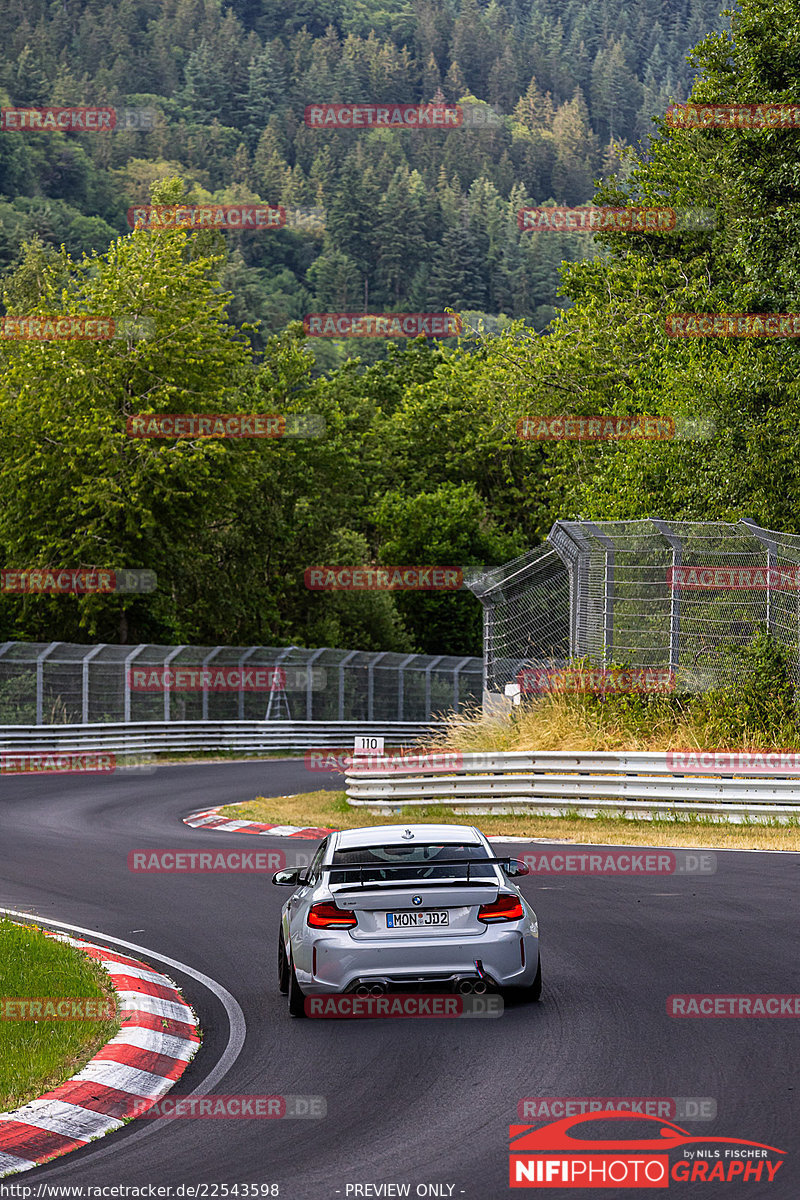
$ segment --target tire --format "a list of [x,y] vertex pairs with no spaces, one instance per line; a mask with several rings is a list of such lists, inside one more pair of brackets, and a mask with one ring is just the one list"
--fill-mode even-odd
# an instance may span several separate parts
[[305,1012],[304,1003],[305,997],[298,983],[293,964],[288,964],[289,973],[288,988],[288,1004],[289,1012],[292,1017],[305,1017]]
[[541,958],[539,957],[536,976],[529,988],[523,989],[527,998],[531,1001],[539,1001],[542,993],[542,981]]
[[503,990],[505,997],[510,1001],[519,1003],[532,1002],[539,1002],[542,992],[542,982],[541,959],[539,957],[536,976],[530,985],[519,987],[511,987]]
[[279,927],[277,953],[278,979],[278,989],[281,995],[287,995],[289,988],[289,966],[285,950],[283,939],[282,931]]

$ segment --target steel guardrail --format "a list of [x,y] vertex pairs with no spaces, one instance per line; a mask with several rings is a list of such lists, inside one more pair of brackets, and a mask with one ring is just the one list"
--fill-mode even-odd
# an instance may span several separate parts
[[189,721],[185,722],[101,723],[82,725],[0,725],[0,754],[48,754],[74,752],[105,752],[122,756],[133,754],[145,756],[171,753],[239,750],[246,752],[352,748],[356,734],[363,734],[383,737],[388,745],[409,745],[434,732],[438,722],[353,722],[234,721],[214,722]]
[[686,760],[674,758],[690,752],[624,752],[504,752],[467,753],[427,750],[427,756],[407,762],[377,759],[349,767],[346,778],[347,801],[354,806],[413,808],[436,804],[482,812],[501,810],[554,815],[577,811],[585,815],[617,812],[640,816],[673,813],[724,816],[735,821],[768,815],[791,819],[800,816],[800,769],[793,761],[793,752],[764,752],[759,763],[754,752],[750,752],[751,763],[741,761],[741,752],[716,752],[717,762],[697,751],[696,766],[686,767]]

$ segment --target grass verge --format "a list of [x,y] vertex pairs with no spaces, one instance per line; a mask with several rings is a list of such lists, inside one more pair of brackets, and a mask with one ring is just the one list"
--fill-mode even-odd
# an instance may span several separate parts
[[260,797],[250,802],[222,807],[222,814],[232,819],[310,827],[355,828],[380,823],[417,823],[474,824],[486,834],[502,834],[585,844],[597,844],[744,849],[800,850],[800,824],[782,825],[772,822],[735,825],[713,822],[709,818],[693,817],[649,821],[611,817],[588,818],[574,814],[562,817],[504,814],[468,814],[442,805],[405,810],[389,809],[385,814],[348,806],[345,792],[316,791],[297,795],[269,798]]
[[[56,1086],[81,1069],[97,1050],[120,1030],[118,1021],[76,1020],[37,1021],[27,1020],[0,1020],[0,1113],[18,1107]],[[74,948],[46,936],[37,927],[16,925],[0,918],[0,998],[74,997],[113,1000],[115,996],[109,977],[101,967]]]

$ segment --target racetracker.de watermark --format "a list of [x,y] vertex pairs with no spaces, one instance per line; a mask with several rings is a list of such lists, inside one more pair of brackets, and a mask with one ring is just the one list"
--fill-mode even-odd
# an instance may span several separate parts
[[494,1018],[502,1015],[504,1006],[502,996],[495,994],[476,995],[424,994],[359,995],[351,993],[323,996],[305,996],[304,1009],[306,1016],[321,1018]]
[[107,1021],[117,1019],[116,1000],[101,997],[0,997],[0,1021]]
[[542,668],[528,667],[521,669],[516,678],[522,695],[533,695],[544,693],[586,693],[603,694],[667,692],[675,691],[676,673],[666,668],[619,669],[615,668]]
[[800,128],[800,105],[793,103],[699,104],[688,103],[684,104],[672,104],[667,108],[666,125],[676,128],[707,129],[711,128],[754,129]]
[[285,207],[251,203],[236,204],[221,204],[144,205],[128,208],[127,220],[130,227],[155,231],[165,231],[184,228],[197,229],[230,229],[240,231],[261,231],[284,228],[288,222]]
[[130,315],[123,315],[116,317],[79,314],[75,315],[53,314],[35,314],[0,317],[0,336],[3,340],[19,342],[28,341],[128,341],[139,340],[152,336],[154,325],[152,318]]
[[170,668],[141,666],[128,669],[128,686],[132,692],[197,692],[220,693],[304,691],[323,691],[327,684],[327,674],[324,668],[310,667],[246,667],[242,666],[222,667],[187,666]]
[[678,1018],[800,1018],[800,994],[674,994],[667,997],[666,1008],[668,1016]]
[[443,337],[460,336],[462,329],[461,319],[457,314],[439,313],[376,313],[329,312],[307,314],[303,319],[304,330],[308,337],[341,338],[384,337],[388,338]]
[[109,340],[114,338],[116,333],[116,323],[111,317],[92,315],[79,315],[69,316],[54,314],[37,314],[33,315],[9,316],[0,317],[0,338],[7,340],[59,341],[64,340]]
[[427,751],[415,750],[354,755],[353,749],[337,749],[319,748],[306,751],[304,757],[305,768],[311,771],[356,770],[360,773],[368,772],[393,773],[424,773],[449,772],[460,769],[463,764],[463,754],[459,751]]
[[463,123],[465,114],[460,106],[435,103],[422,104],[390,103],[324,103],[308,105],[305,109],[304,116],[305,125],[310,129],[364,129],[369,128],[436,130],[459,128]]
[[463,588],[463,569],[456,567],[434,566],[341,566],[331,565],[310,567],[305,570],[304,577],[306,589],[321,591],[343,590],[352,591],[372,590],[385,591],[400,590],[451,591]]
[[319,414],[299,413],[285,415],[256,413],[218,414],[152,413],[130,415],[126,423],[126,430],[129,437],[142,439],[157,438],[161,439],[230,438],[236,439],[296,437],[318,437],[324,434],[326,426],[324,418]]
[[636,850],[566,851],[537,851],[518,855],[528,868],[531,874],[540,875],[652,876],[699,875],[715,874],[717,870],[717,855],[711,851],[671,850],[634,851]]
[[668,337],[675,338],[706,337],[800,338],[800,313],[675,313],[667,315],[665,322],[665,331]]
[[588,440],[598,441],[621,440],[672,440],[676,434],[676,424],[674,418],[636,414],[625,416],[583,416],[568,414],[551,415],[529,415],[518,420],[516,428],[517,435],[521,440],[536,441]]
[[539,206],[518,209],[517,221],[520,232],[539,233],[596,233],[605,232],[628,233],[665,233],[715,229],[718,221],[715,208],[675,208],[632,206],[626,207],[594,206],[565,207],[561,206]]
[[0,107],[0,131],[13,132],[116,132],[149,131],[156,127],[157,111],[152,108],[124,108],[79,106],[75,107],[19,107]]
[[42,567],[22,569],[10,568],[0,569],[0,593],[20,595],[44,594],[48,595],[89,594],[129,594],[150,593],[156,590],[157,582],[155,572],[144,569],[59,568]]
[[784,772],[789,775],[800,774],[800,751],[790,750],[759,750],[751,751],[729,750],[704,750],[688,749],[668,751],[666,758],[668,768],[675,773],[686,773],[709,774],[723,773],[752,775],[756,774],[775,775]]
[[677,590],[771,590],[800,591],[800,566],[769,567],[760,565],[748,566],[683,565],[667,568],[667,583]]
[[517,217],[518,227],[521,232],[555,232],[559,233],[576,232],[668,232],[675,229],[677,218],[676,209],[669,208],[580,206],[576,207],[544,206],[540,207],[524,207],[518,210]]
[[550,1121],[578,1115],[608,1111],[624,1111],[676,1121],[691,1120],[714,1120],[717,1115],[717,1101],[712,1097],[657,1097],[649,1096],[627,1097],[573,1096],[569,1097],[526,1097],[519,1100],[517,1106],[518,1119],[525,1121]]
[[65,774],[154,773],[157,769],[156,760],[142,755],[132,754],[118,755],[102,752],[90,753],[56,749],[50,752],[21,750],[7,751],[0,754],[0,773],[9,775],[48,774]]
[[327,1105],[325,1096],[296,1094],[267,1096],[263,1095],[201,1095],[181,1096],[171,1094],[153,1102],[143,1098],[134,1098],[125,1116],[152,1119],[191,1119],[199,1120],[256,1119],[262,1120],[295,1118],[308,1119],[324,1119],[327,1114]]
[[117,758],[113,753],[57,752],[12,752],[0,752],[0,773],[9,774],[51,773],[55,774],[76,773],[100,774],[116,772],[117,767]]
[[178,849],[133,849],[127,856],[128,869],[133,873],[182,874],[217,873],[270,873],[283,869],[287,866],[286,854],[281,850],[240,850],[186,851]]
[[115,109],[110,107],[49,107],[0,107],[0,130],[19,132],[112,132],[116,125],[117,117]]

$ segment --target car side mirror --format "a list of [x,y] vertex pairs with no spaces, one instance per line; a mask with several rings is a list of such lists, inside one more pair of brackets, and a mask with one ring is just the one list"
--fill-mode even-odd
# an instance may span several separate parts
[[304,868],[282,869],[275,873],[272,878],[272,883],[281,886],[297,886],[304,881]]
[[502,864],[503,869],[507,876],[511,878],[528,875],[530,874],[530,868],[523,860],[515,859],[504,860]]

